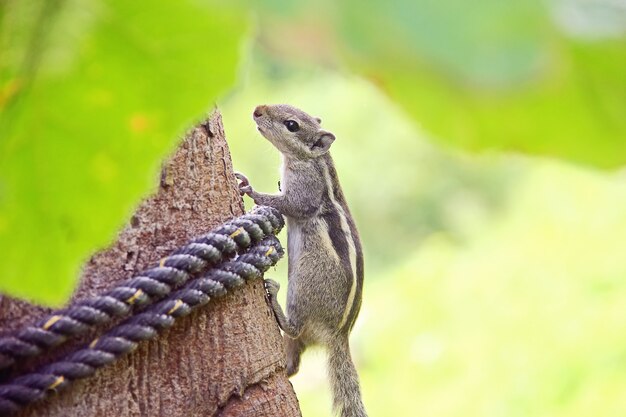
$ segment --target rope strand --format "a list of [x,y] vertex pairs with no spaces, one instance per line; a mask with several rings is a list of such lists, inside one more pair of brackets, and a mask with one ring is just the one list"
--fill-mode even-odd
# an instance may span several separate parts
[[116,317],[127,315],[134,307],[147,305],[165,296],[195,275],[202,273],[218,263],[227,260],[249,248],[251,244],[258,242],[264,238],[278,233],[284,225],[283,217],[272,207],[257,206],[251,212],[230,221],[184,246],[163,259],[155,266],[122,283],[101,295],[79,301],[74,305],[54,312],[39,321],[12,334],[0,338],[0,371],[18,363],[22,360],[40,355],[46,351],[63,343],[69,339],[85,333],[94,327],[103,325]]
[[[122,322],[84,347],[54,362],[44,366],[37,371],[20,376],[8,383],[0,386],[0,415],[9,415],[60,390],[68,387],[74,380],[89,377],[98,369],[115,361],[125,354],[135,349],[140,341],[153,339],[158,332],[173,325],[176,318],[187,315],[195,308],[208,303],[210,299],[218,298],[254,279],[259,279],[268,268],[276,264],[284,253],[279,241],[275,236],[270,235],[262,240],[254,242],[248,251],[233,260],[227,260],[214,266],[211,270],[201,277],[188,283],[165,298]],[[273,232],[279,231],[280,227],[273,226]]]

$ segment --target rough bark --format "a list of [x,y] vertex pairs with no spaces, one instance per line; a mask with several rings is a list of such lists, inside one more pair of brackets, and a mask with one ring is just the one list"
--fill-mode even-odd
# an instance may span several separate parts
[[[74,383],[70,389],[25,410],[20,416],[50,416],[55,417],[78,416],[296,416],[300,414],[296,397],[285,373],[282,340],[273,316],[265,300],[263,285],[258,281],[181,319],[170,329],[164,332],[155,340],[141,344],[137,350],[98,372],[94,377]],[[188,135],[164,167],[158,191],[140,205],[114,243],[109,248],[94,255],[85,265],[80,285],[74,297],[81,298],[96,294],[148,267],[175,248],[228,219],[243,213],[242,201],[238,193],[220,115],[216,111],[205,123],[198,126]],[[4,333],[34,321],[45,313],[45,309],[0,295],[0,331]],[[35,368],[39,363],[69,352],[78,342],[21,367],[15,372]]]

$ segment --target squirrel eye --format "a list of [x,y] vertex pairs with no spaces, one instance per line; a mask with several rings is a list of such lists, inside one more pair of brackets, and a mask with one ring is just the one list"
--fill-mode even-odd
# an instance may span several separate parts
[[300,127],[299,126],[297,122],[293,120],[287,120],[283,122],[286,127],[290,132],[294,132],[298,131]]

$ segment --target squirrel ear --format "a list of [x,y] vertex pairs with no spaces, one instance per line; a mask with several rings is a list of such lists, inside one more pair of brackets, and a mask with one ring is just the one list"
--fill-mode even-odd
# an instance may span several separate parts
[[315,117],[315,119],[320,125],[322,121],[322,119],[318,117],[317,117]]
[[321,130],[317,134],[317,138],[316,142],[312,145],[311,149],[316,155],[321,155],[327,152],[334,141],[336,137],[331,133],[327,131]]

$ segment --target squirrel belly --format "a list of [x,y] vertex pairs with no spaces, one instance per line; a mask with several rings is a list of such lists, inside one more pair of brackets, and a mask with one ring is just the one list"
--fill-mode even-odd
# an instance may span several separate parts
[[[287,218],[288,232],[288,280],[287,313],[292,320],[302,323],[301,336],[307,345],[314,344],[328,345],[340,333],[352,310],[356,288],[356,283],[346,258],[341,259],[336,250],[330,235],[328,226],[323,219],[315,218],[302,222]],[[325,261],[319,262],[319,256],[323,256]]]

